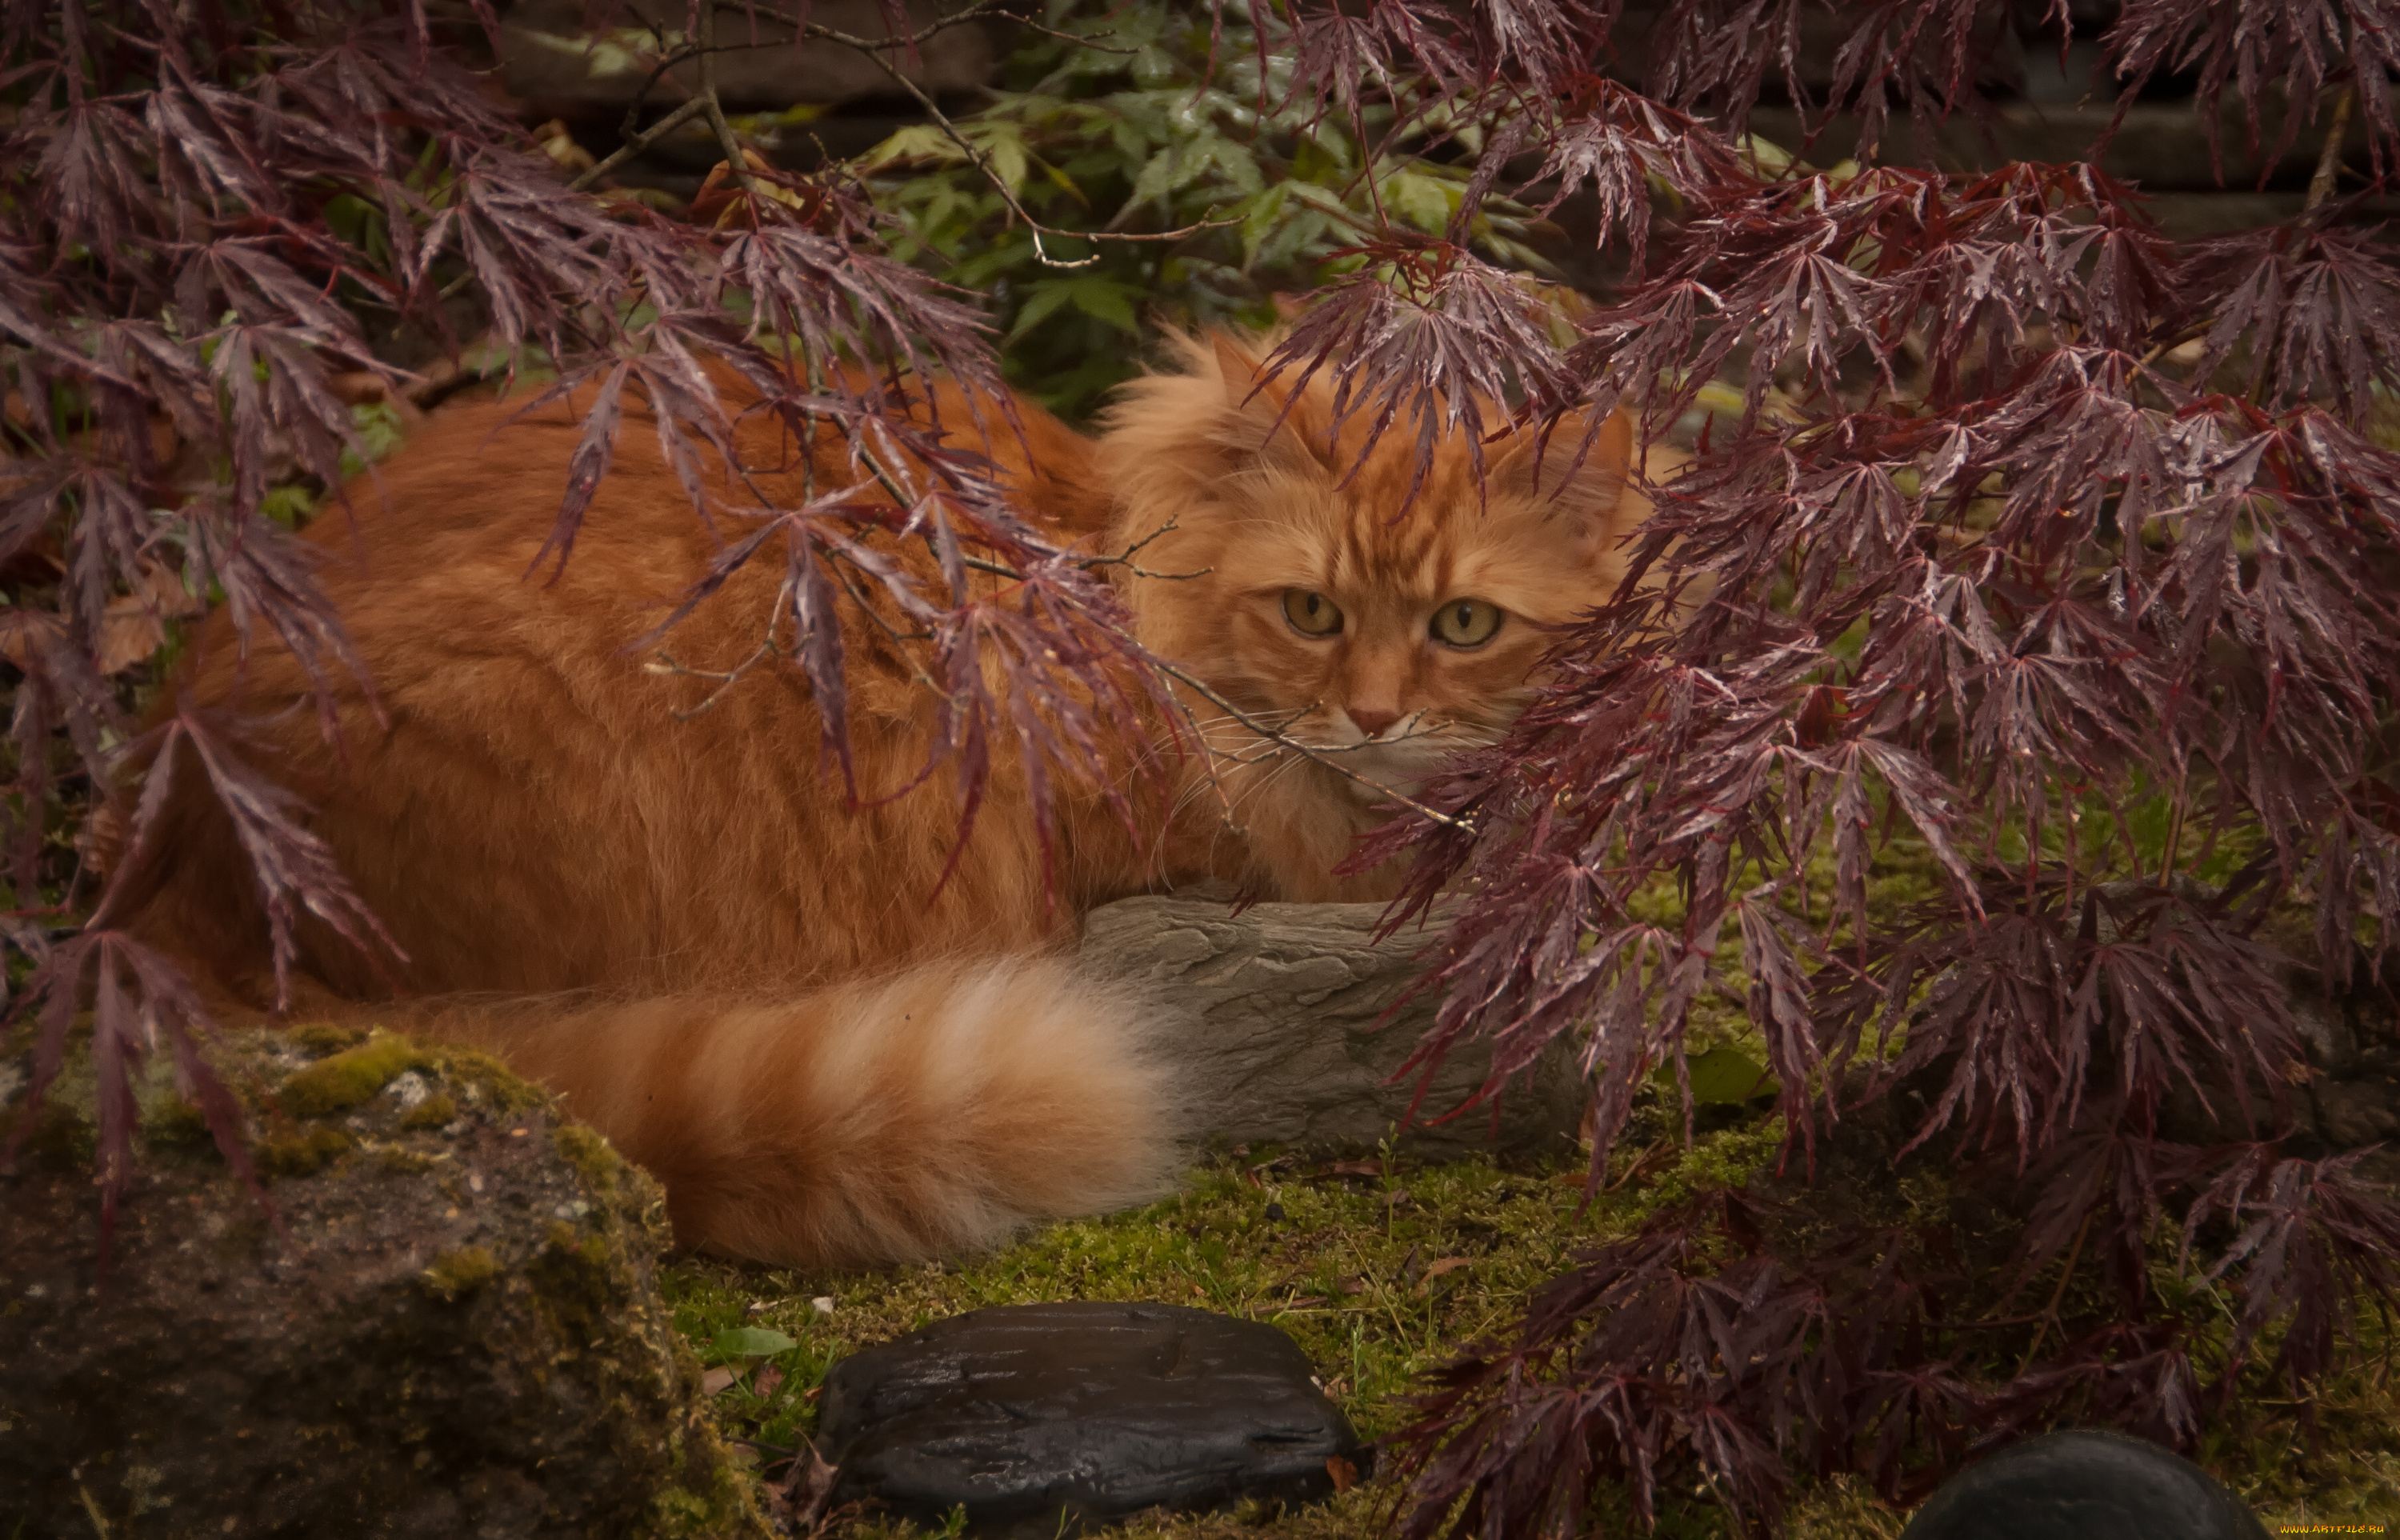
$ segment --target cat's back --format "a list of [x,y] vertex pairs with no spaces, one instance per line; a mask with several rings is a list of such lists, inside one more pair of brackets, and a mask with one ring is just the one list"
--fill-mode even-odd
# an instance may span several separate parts
[[[883,496],[829,426],[805,445],[742,382],[720,376],[740,474],[727,475],[717,450],[687,424],[687,469],[707,490],[709,512],[702,514],[661,446],[655,416],[628,389],[610,450],[586,423],[590,389],[529,407],[517,400],[483,400],[449,405],[430,416],[393,459],[354,479],[304,534],[326,558],[319,578],[359,634],[438,622],[443,604],[491,605],[558,620],[580,602],[613,610],[610,630],[649,612],[644,632],[763,516],[855,484],[869,499]],[[894,415],[946,444],[986,460],[1040,529],[1063,542],[1092,538],[1106,527],[1112,511],[1093,470],[1091,443],[1029,402],[995,398],[944,382],[892,402]],[[586,499],[570,526],[560,517],[573,487]],[[918,551],[903,544],[886,555],[916,567]]]
[[[776,423],[754,413],[734,439],[744,475],[709,475],[714,517],[702,517],[661,450],[654,421],[629,393],[612,465],[597,482],[562,566],[553,536],[568,483],[590,467],[581,401],[464,403],[437,413],[389,462],[353,482],[305,533],[357,670],[320,653],[339,730],[321,731],[302,652],[254,634],[245,651],[223,608],[198,634],[184,693],[204,712],[241,724],[261,765],[310,805],[312,826],[408,959],[380,972],[319,920],[301,920],[302,965],[342,995],[457,989],[685,988],[840,975],[889,966],[952,929],[982,947],[1038,945],[1045,920],[1031,834],[998,797],[946,884],[957,807],[938,782],[887,805],[853,807],[819,761],[822,715],[790,654],[786,551],[775,540],[663,636],[650,635],[764,514],[859,481],[830,432],[803,454]],[[188,770],[179,777],[143,927],[186,954],[252,959],[252,997],[265,925],[238,839]],[[975,413],[949,388],[943,418],[1063,536],[1091,513],[1085,441],[1029,406]],[[868,797],[907,785],[921,756],[931,704],[890,637],[850,617],[850,735]],[[903,566],[927,559],[887,544]]]

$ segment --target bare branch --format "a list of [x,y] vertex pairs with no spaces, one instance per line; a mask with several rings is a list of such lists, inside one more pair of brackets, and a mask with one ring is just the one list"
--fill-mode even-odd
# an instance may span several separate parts
[[2358,85],[2354,80],[2340,95],[2335,106],[2316,166],[2307,192],[2304,211],[2313,211],[2336,191],[2345,138],[2358,97]]

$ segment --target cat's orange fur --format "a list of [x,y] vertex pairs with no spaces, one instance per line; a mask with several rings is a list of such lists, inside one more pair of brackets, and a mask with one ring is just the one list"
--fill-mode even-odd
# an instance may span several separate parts
[[[783,566],[757,560],[665,639],[686,674],[651,672],[630,648],[716,553],[636,408],[561,579],[525,578],[549,529],[579,425],[564,406],[511,422],[510,406],[442,412],[381,474],[308,532],[384,715],[353,686],[338,694],[339,743],[324,741],[295,660],[272,644],[242,650],[224,614],[204,627],[186,688],[203,705],[238,714],[406,957],[376,964],[315,920],[302,921],[298,967],[309,1003],[410,996],[384,1016],[494,1047],[664,1181],[678,1238],[706,1250],[806,1267],[873,1264],[992,1243],[1028,1220],[1101,1209],[1154,1190],[1171,1164],[1175,1095],[1128,1002],[1075,977],[1058,956],[1086,908],[1122,894],[1216,876],[1293,899],[1379,897],[1389,875],[1333,876],[1375,800],[1334,770],[1261,743],[1207,701],[1189,702],[1213,755],[1176,757],[1135,841],[1090,785],[1058,790],[1055,904],[1048,902],[1029,788],[1013,755],[996,750],[980,817],[947,883],[958,815],[948,775],[890,801],[852,807],[819,763],[817,712],[796,668],[756,667],[705,712],[678,720],[759,644]],[[1454,435],[1414,508],[1399,516],[1415,448],[1396,432],[1343,486],[1357,432],[1330,443],[1322,389],[1287,404],[1235,342],[1180,343],[1185,370],[1131,385],[1097,446],[1020,402],[1014,416],[941,387],[941,422],[990,457],[1023,507],[1064,534],[1139,552],[1142,578],[1119,566],[1143,639],[1248,712],[1403,790],[1448,749],[1504,729],[1552,632],[1616,586],[1619,540],[1647,509],[1621,485],[1627,434],[1615,422],[1572,485],[1557,487],[1575,435],[1560,434],[1537,483],[1531,443],[1501,446],[1481,508]],[[265,915],[229,824],[187,763],[127,889],[133,930],[199,965],[224,996],[263,1008],[271,995]],[[934,710],[907,643],[855,614],[844,619],[853,754],[868,798],[902,787],[921,761]],[[753,419],[737,440],[756,484],[779,504],[805,496],[802,469],[771,425]],[[1434,606],[1467,595],[1499,606],[1507,619],[1480,650],[1444,648],[1426,634]],[[1282,619],[1285,589],[1326,594],[1352,619],[1340,635],[1306,637]],[[816,491],[858,480],[831,433],[812,448]],[[1120,761],[1103,778],[1154,787]]]

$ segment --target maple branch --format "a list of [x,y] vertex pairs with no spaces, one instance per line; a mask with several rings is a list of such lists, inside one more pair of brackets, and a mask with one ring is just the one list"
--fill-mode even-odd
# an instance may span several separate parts
[[1065,231],[1047,225],[1032,216],[982,151],[970,143],[928,94],[871,46],[845,37],[836,39],[864,48],[869,57],[892,80],[910,94],[948,139],[957,145],[993,187],[1015,216],[1025,224],[1032,238],[1035,260],[1044,266],[1065,270],[1086,268],[1101,260],[1098,250],[1080,259],[1053,258],[1043,245],[1043,235],[1097,243],[1107,239],[1134,242],[1176,240],[1208,228],[1230,227],[1237,221],[1205,219],[1175,230],[1152,233],[1134,233],[1112,231]]
[[2307,195],[2303,211],[2312,211],[2330,197],[2336,188],[2344,140],[2358,96],[2358,83],[2354,80],[2338,100]]
[[1213,573],[1214,566],[1180,573],[1156,572],[1140,566],[1132,559],[1142,550],[1165,535],[1180,527],[1180,517],[1170,516],[1167,520],[1115,556],[1087,558],[1078,564],[1087,571],[1108,566],[1123,566],[1135,576],[1163,580],[1186,580]]
[[699,678],[716,681],[716,687],[697,706],[687,709],[670,708],[669,715],[678,721],[689,721],[714,709],[729,690],[761,662],[787,655],[776,641],[775,633],[784,608],[779,594],[779,604],[770,611],[766,635],[757,648],[730,670],[709,670],[691,667],[679,662],[662,647],[657,650],[653,661],[643,665],[645,672],[661,675]]
[[716,4],[703,4],[697,8],[699,85],[696,98],[704,103],[704,110],[725,158],[730,175],[754,205],[750,214],[755,224],[760,216],[755,206],[759,192],[732,129],[722,109],[716,80],[715,41]]
[[[749,16],[755,7],[716,2],[700,9],[701,34],[691,47],[663,51],[629,106],[619,149],[568,184],[568,191],[580,191],[698,115],[708,114],[723,145],[731,129],[722,121],[721,102],[715,102],[711,55],[774,45],[764,43],[716,44],[713,39],[716,9],[741,9]],[[863,49],[909,48],[989,11],[994,0],[978,0],[974,4],[906,35],[894,35],[880,43],[815,22],[794,22],[799,34]],[[676,65],[697,60],[702,65],[702,85],[693,96],[646,129],[635,130],[636,115],[649,91]]]
[[[865,51],[910,48],[944,32],[991,12],[998,0],[975,0],[971,4],[939,18],[910,34],[891,34],[879,39],[853,34],[818,22],[797,20],[790,12],[777,19],[793,22],[801,35],[839,44]],[[723,9],[751,16],[757,7],[746,0],[715,0],[702,10]]]
[[630,159],[645,151],[665,135],[709,110],[711,98],[704,94],[695,94],[648,128],[624,140],[618,149],[582,172],[567,184],[568,192],[580,192]]

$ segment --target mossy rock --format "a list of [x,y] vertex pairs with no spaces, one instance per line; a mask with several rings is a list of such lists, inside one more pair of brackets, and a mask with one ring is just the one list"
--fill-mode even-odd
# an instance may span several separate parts
[[228,1033],[211,1056],[243,1097],[272,1215],[232,1172],[161,1068],[138,1091],[153,1121],[101,1275],[101,1206],[92,1183],[89,1064],[73,1064],[43,1124],[53,1136],[0,1178],[0,1512],[34,1533],[145,1536],[765,1535],[747,1478],[720,1443],[705,1410],[699,1366],[658,1297],[653,1273],[668,1240],[659,1186],[489,1057],[381,1033],[304,1029]]

